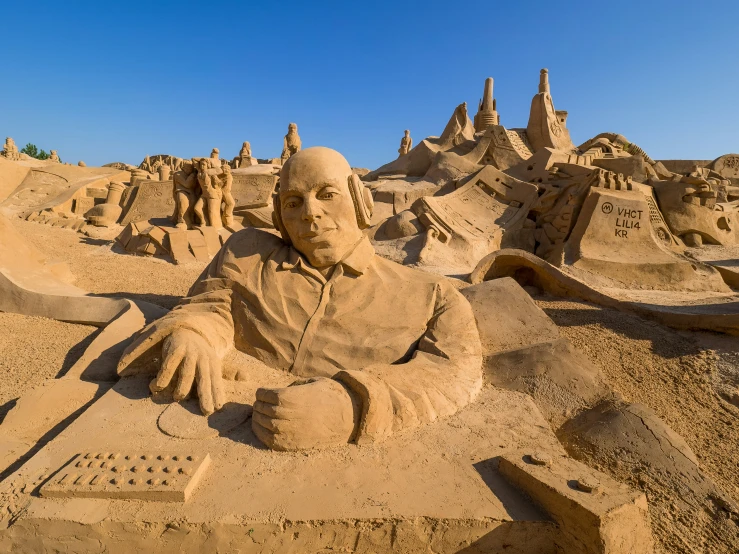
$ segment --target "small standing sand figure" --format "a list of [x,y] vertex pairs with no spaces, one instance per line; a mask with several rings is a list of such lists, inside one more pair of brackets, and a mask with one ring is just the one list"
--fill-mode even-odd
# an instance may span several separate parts
[[218,168],[220,166],[221,162],[219,158],[219,149],[216,147],[214,147],[211,152],[209,160],[210,167],[214,168]]
[[198,183],[197,174],[191,161],[187,161],[182,164],[182,169],[173,173],[173,192],[175,204],[175,212],[173,216],[173,223],[179,228],[186,229],[192,214],[192,209],[195,203]]
[[16,145],[14,141],[11,137],[7,137],[5,143],[4,147],[1,154],[8,159],[16,161],[20,159],[20,154]]
[[53,162],[60,163],[60,159],[58,155],[56,150],[51,150],[50,155],[48,159],[48,161]]
[[302,145],[301,140],[298,134],[296,123],[290,123],[288,127],[288,132],[284,139],[284,144],[281,156],[282,165],[293,155],[301,150]]
[[246,141],[243,144],[238,156],[232,160],[232,166],[235,170],[241,167],[247,167],[253,165],[250,142]]
[[410,131],[405,129],[404,135],[401,139],[399,150],[398,148],[399,157],[405,155],[409,152],[412,147],[413,141],[410,135]]
[[232,195],[232,189],[233,177],[230,166],[225,159],[222,166],[222,172],[218,177],[221,183],[221,190],[223,202],[223,209],[222,220],[224,225],[229,226],[233,225],[233,212],[235,204],[235,201]]
[[[217,173],[211,166],[213,159],[202,158],[198,164],[197,178],[202,194],[195,204],[194,211],[196,223],[203,226],[210,226],[217,229],[222,228],[224,223],[231,226],[233,220],[233,210],[235,203],[231,191],[233,179],[230,166],[224,164],[220,167],[221,173]],[[224,204],[223,215],[220,207]]]

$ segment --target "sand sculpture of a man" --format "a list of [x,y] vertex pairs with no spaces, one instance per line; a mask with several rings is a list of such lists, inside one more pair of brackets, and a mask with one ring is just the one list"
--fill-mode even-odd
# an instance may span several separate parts
[[246,140],[243,144],[238,156],[234,159],[233,163],[235,168],[243,167],[247,167],[252,165],[252,156],[250,143]]
[[11,137],[6,137],[6,139],[2,153],[3,156],[11,160],[16,160],[20,159],[20,155],[17,147],[14,141]]
[[193,165],[192,161],[185,161],[181,169],[173,173],[173,193],[175,206],[175,210],[172,218],[174,223],[178,228],[187,229],[188,223],[192,217],[192,211],[194,207],[198,190],[198,175]]
[[300,151],[302,147],[301,139],[298,134],[297,125],[294,123],[290,123],[288,127],[288,133],[284,136],[283,150],[281,156],[281,162],[284,164],[293,155]]
[[49,155],[48,161],[58,163],[60,163],[60,159],[56,150],[51,150],[50,153],[50,157]]
[[409,152],[412,147],[413,141],[410,135],[410,131],[405,129],[404,135],[401,139],[399,150],[398,148],[399,157],[405,155]]
[[219,149],[217,148],[213,148],[211,152],[209,160],[208,160],[211,168],[219,168],[221,164],[221,162],[219,158]]
[[196,387],[202,412],[208,415],[224,405],[222,359],[234,347],[274,367],[304,379],[287,388],[258,388],[251,425],[256,436],[270,448],[283,450],[302,449],[350,442],[365,443],[384,439],[395,432],[451,414],[474,399],[482,384],[480,340],[470,305],[449,281],[378,257],[361,229],[369,226],[371,198],[342,155],[328,148],[314,147],[293,155],[281,170],[279,194],[275,196],[275,223],[283,238],[251,227],[232,235],[181,304],[164,317],[148,326],[125,352],[118,367],[122,375],[143,353],[156,356],[161,351],[161,366],[150,388],[156,392],[172,386],[174,400],[184,400]]

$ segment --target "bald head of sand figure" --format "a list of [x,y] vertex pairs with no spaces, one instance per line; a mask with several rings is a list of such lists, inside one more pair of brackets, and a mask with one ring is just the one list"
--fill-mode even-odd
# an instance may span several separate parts
[[329,269],[344,258],[363,237],[357,218],[356,198],[351,189],[353,173],[348,162],[340,153],[326,147],[312,147],[297,153],[288,160],[281,170],[279,194],[276,200],[276,208],[280,229],[299,252],[305,256],[312,266],[320,270]]

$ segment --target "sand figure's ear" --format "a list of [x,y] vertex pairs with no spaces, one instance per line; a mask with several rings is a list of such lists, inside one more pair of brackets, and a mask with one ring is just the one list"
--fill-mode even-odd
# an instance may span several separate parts
[[374,204],[370,189],[364,185],[358,175],[352,173],[348,179],[349,190],[354,204],[358,225],[360,229],[365,229],[371,227],[371,219],[373,212]]
[[281,207],[279,193],[273,194],[273,210],[272,217],[273,223],[275,227],[280,233],[282,237],[284,242],[289,245],[292,243],[282,220],[281,213]]

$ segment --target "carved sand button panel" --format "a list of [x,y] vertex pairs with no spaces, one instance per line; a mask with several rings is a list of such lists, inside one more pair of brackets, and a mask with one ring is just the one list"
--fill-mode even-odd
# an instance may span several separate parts
[[41,496],[56,498],[81,498],[134,499],[150,501],[165,501],[186,502],[211,462],[209,454],[181,452],[176,453],[150,452],[85,452],[77,455],[48,481],[40,490]]

